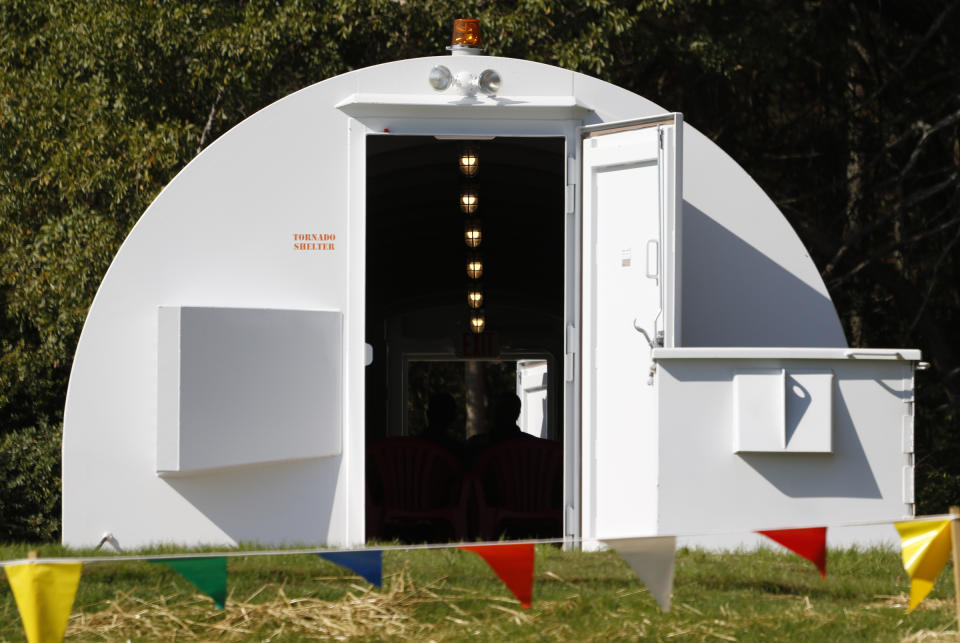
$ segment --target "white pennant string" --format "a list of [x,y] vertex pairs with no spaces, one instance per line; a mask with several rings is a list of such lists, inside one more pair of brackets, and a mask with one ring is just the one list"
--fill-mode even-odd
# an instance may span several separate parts
[[[326,547],[303,549],[290,549],[214,552],[204,552],[177,554],[135,555],[36,558],[0,561],[0,567],[33,563],[53,563],[76,562],[88,563],[163,560],[182,558],[235,557],[296,555],[340,552],[387,551],[402,551],[457,548],[463,545],[478,546],[508,544],[556,544],[575,545],[587,542],[614,542],[615,539],[587,539],[576,537],[507,541],[469,542],[413,545],[393,545],[374,547],[360,547],[341,549],[333,549]],[[935,520],[959,520],[960,516],[945,514],[941,515],[918,516],[910,518],[894,520],[882,520],[808,525],[766,526],[727,531],[675,534],[668,536],[639,536],[623,540],[646,540],[668,537],[672,538],[737,534],[760,531],[768,531],[815,526],[825,526],[831,528],[864,526]]]
[[648,589],[663,611],[669,611],[674,578],[676,538],[672,536],[659,537],[606,539],[602,541],[623,558]]

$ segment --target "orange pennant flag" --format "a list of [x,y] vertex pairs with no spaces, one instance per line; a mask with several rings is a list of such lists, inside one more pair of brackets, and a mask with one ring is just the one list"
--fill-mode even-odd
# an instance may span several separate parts
[[758,533],[767,537],[813,563],[821,573],[821,577],[825,579],[826,569],[826,560],[827,554],[826,541],[827,527],[814,527],[812,528],[804,528],[758,531]]
[[507,587],[517,598],[524,609],[530,609],[532,602],[532,595],[534,564],[534,546],[531,542],[527,544],[505,544],[470,546],[459,546],[460,549],[473,552],[483,558]]

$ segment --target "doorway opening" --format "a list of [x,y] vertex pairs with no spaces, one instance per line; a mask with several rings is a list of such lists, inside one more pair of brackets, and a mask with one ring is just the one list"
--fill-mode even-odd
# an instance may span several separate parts
[[563,385],[564,316],[564,229],[565,139],[502,137],[480,140],[439,140],[432,136],[367,136],[366,340],[374,356],[366,371],[365,401],[367,538],[425,542],[501,537],[560,537],[563,532]]

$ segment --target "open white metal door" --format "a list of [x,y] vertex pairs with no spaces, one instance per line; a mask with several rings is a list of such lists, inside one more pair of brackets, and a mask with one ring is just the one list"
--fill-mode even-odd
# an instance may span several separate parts
[[681,195],[679,160],[681,115],[670,114],[652,118],[582,128],[583,205],[584,335],[583,497],[583,534],[586,539],[655,533],[657,528],[657,413],[650,360],[651,345],[675,346],[679,344],[678,296],[677,217]]

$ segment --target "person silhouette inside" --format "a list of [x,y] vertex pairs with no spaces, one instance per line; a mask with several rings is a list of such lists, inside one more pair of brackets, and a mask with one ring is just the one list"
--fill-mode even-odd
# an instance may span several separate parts
[[501,394],[495,399],[494,412],[494,420],[491,433],[491,444],[495,444],[509,440],[523,438],[535,438],[529,434],[524,432],[517,424],[522,408],[521,400],[515,393],[510,392]]
[[456,418],[456,402],[450,393],[440,392],[431,395],[428,402],[427,415],[427,425],[422,434],[423,438],[431,441],[445,448],[458,457],[461,449],[460,445],[452,434],[453,423]]

